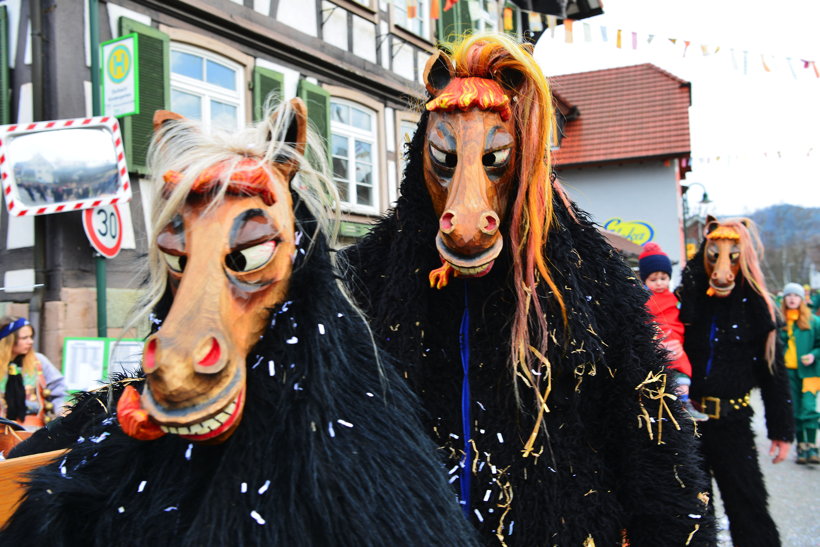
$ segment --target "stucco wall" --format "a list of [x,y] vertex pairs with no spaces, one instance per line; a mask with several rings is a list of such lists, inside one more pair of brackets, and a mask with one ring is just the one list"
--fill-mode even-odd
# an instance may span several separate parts
[[678,184],[674,165],[664,166],[661,161],[653,162],[559,170],[559,178],[570,196],[579,206],[590,214],[595,222],[603,226],[610,219],[619,218],[625,222],[640,221],[648,224],[655,230],[651,240],[659,244],[673,262],[672,285],[676,286],[680,280],[680,266],[684,255],[680,227]]

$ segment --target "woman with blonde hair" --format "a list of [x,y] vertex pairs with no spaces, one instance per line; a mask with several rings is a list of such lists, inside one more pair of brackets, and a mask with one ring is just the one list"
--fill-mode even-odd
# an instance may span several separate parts
[[33,350],[34,329],[26,318],[4,317],[0,320],[0,416],[13,420],[32,428],[41,427],[56,415],[60,414],[68,393],[64,378],[46,356]]
[[804,288],[796,283],[789,283],[783,289],[782,312],[787,324],[779,332],[785,351],[785,364],[791,386],[797,442],[797,464],[820,463],[820,457],[816,437],[820,415],[817,411],[816,404],[817,394],[820,389],[820,317],[812,314],[806,301]]

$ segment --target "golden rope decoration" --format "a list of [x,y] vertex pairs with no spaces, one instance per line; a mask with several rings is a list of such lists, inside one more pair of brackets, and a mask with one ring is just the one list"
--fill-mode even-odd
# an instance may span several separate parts
[[[652,418],[644,405],[643,398],[645,396],[652,400],[658,401],[657,430],[657,445],[662,444],[662,424],[665,412],[677,430],[681,429],[672,412],[667,403],[667,399],[677,400],[677,397],[671,393],[666,392],[666,384],[667,376],[665,372],[649,372],[645,380],[635,387],[635,391],[639,391],[639,402],[641,413],[638,417],[639,429],[645,422],[650,440],[654,439],[652,428]],[[649,387],[659,385],[659,387]]]

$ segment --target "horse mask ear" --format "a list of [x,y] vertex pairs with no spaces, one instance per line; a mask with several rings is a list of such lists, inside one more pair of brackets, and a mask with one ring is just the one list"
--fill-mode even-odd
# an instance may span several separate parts
[[439,50],[428,59],[423,74],[425,85],[431,95],[436,96],[449,84],[453,77],[453,65],[451,60],[445,52]]
[[715,230],[719,226],[719,222],[715,217],[711,215],[707,215],[706,219],[706,223],[704,229],[704,236],[706,236]]
[[283,143],[287,147],[291,148],[295,154],[284,151],[274,158],[274,165],[283,175],[286,181],[290,181],[299,169],[299,162],[297,158],[303,156],[306,150],[307,130],[307,108],[304,102],[298,98],[290,99],[289,119],[283,120],[284,123],[280,124],[278,119],[284,109],[282,106],[272,114],[270,126],[276,131],[278,135],[268,134],[268,140],[276,140]]
[[155,133],[161,129],[166,123],[184,119],[182,115],[169,111],[163,110],[158,110],[154,112],[153,121],[153,132]]
[[506,88],[512,90],[518,90],[520,86],[524,83],[526,77],[522,71],[512,68],[503,68],[493,72],[493,79],[497,80]]

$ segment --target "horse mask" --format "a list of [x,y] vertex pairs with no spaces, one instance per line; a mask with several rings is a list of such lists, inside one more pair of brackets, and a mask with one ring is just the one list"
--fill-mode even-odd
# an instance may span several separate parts
[[715,218],[708,216],[705,230],[706,244],[704,256],[704,267],[709,280],[709,287],[706,295],[721,298],[729,296],[735,286],[735,280],[740,270],[740,234],[730,226],[721,225]]
[[424,179],[440,224],[435,243],[444,266],[430,273],[431,286],[444,287],[451,273],[461,277],[478,277],[488,273],[503,247],[503,239],[499,230],[510,195],[515,172],[517,135],[510,105],[513,85],[522,78],[515,70],[504,70],[495,79],[476,77],[456,77],[452,61],[444,52],[438,51],[427,63],[424,74],[426,87],[433,97],[425,106],[430,113],[424,147]]
[[[296,246],[294,213],[289,184],[299,167],[296,158],[304,153],[306,137],[306,106],[298,99],[291,100],[293,115],[284,135],[274,136],[291,145],[269,164],[260,158],[237,156],[196,173],[169,171],[163,174],[166,197],[187,177],[191,188],[178,214],[157,234],[154,244],[164,260],[173,303],[160,329],[146,340],[144,354],[145,388],[140,398],[133,388],[121,398],[118,409],[123,430],[135,438],[152,439],[169,432],[197,442],[222,442],[230,436],[240,422],[243,410],[246,377],[245,358],[264,330],[271,309],[285,301]],[[154,131],[182,116],[159,110],[154,117]]]

